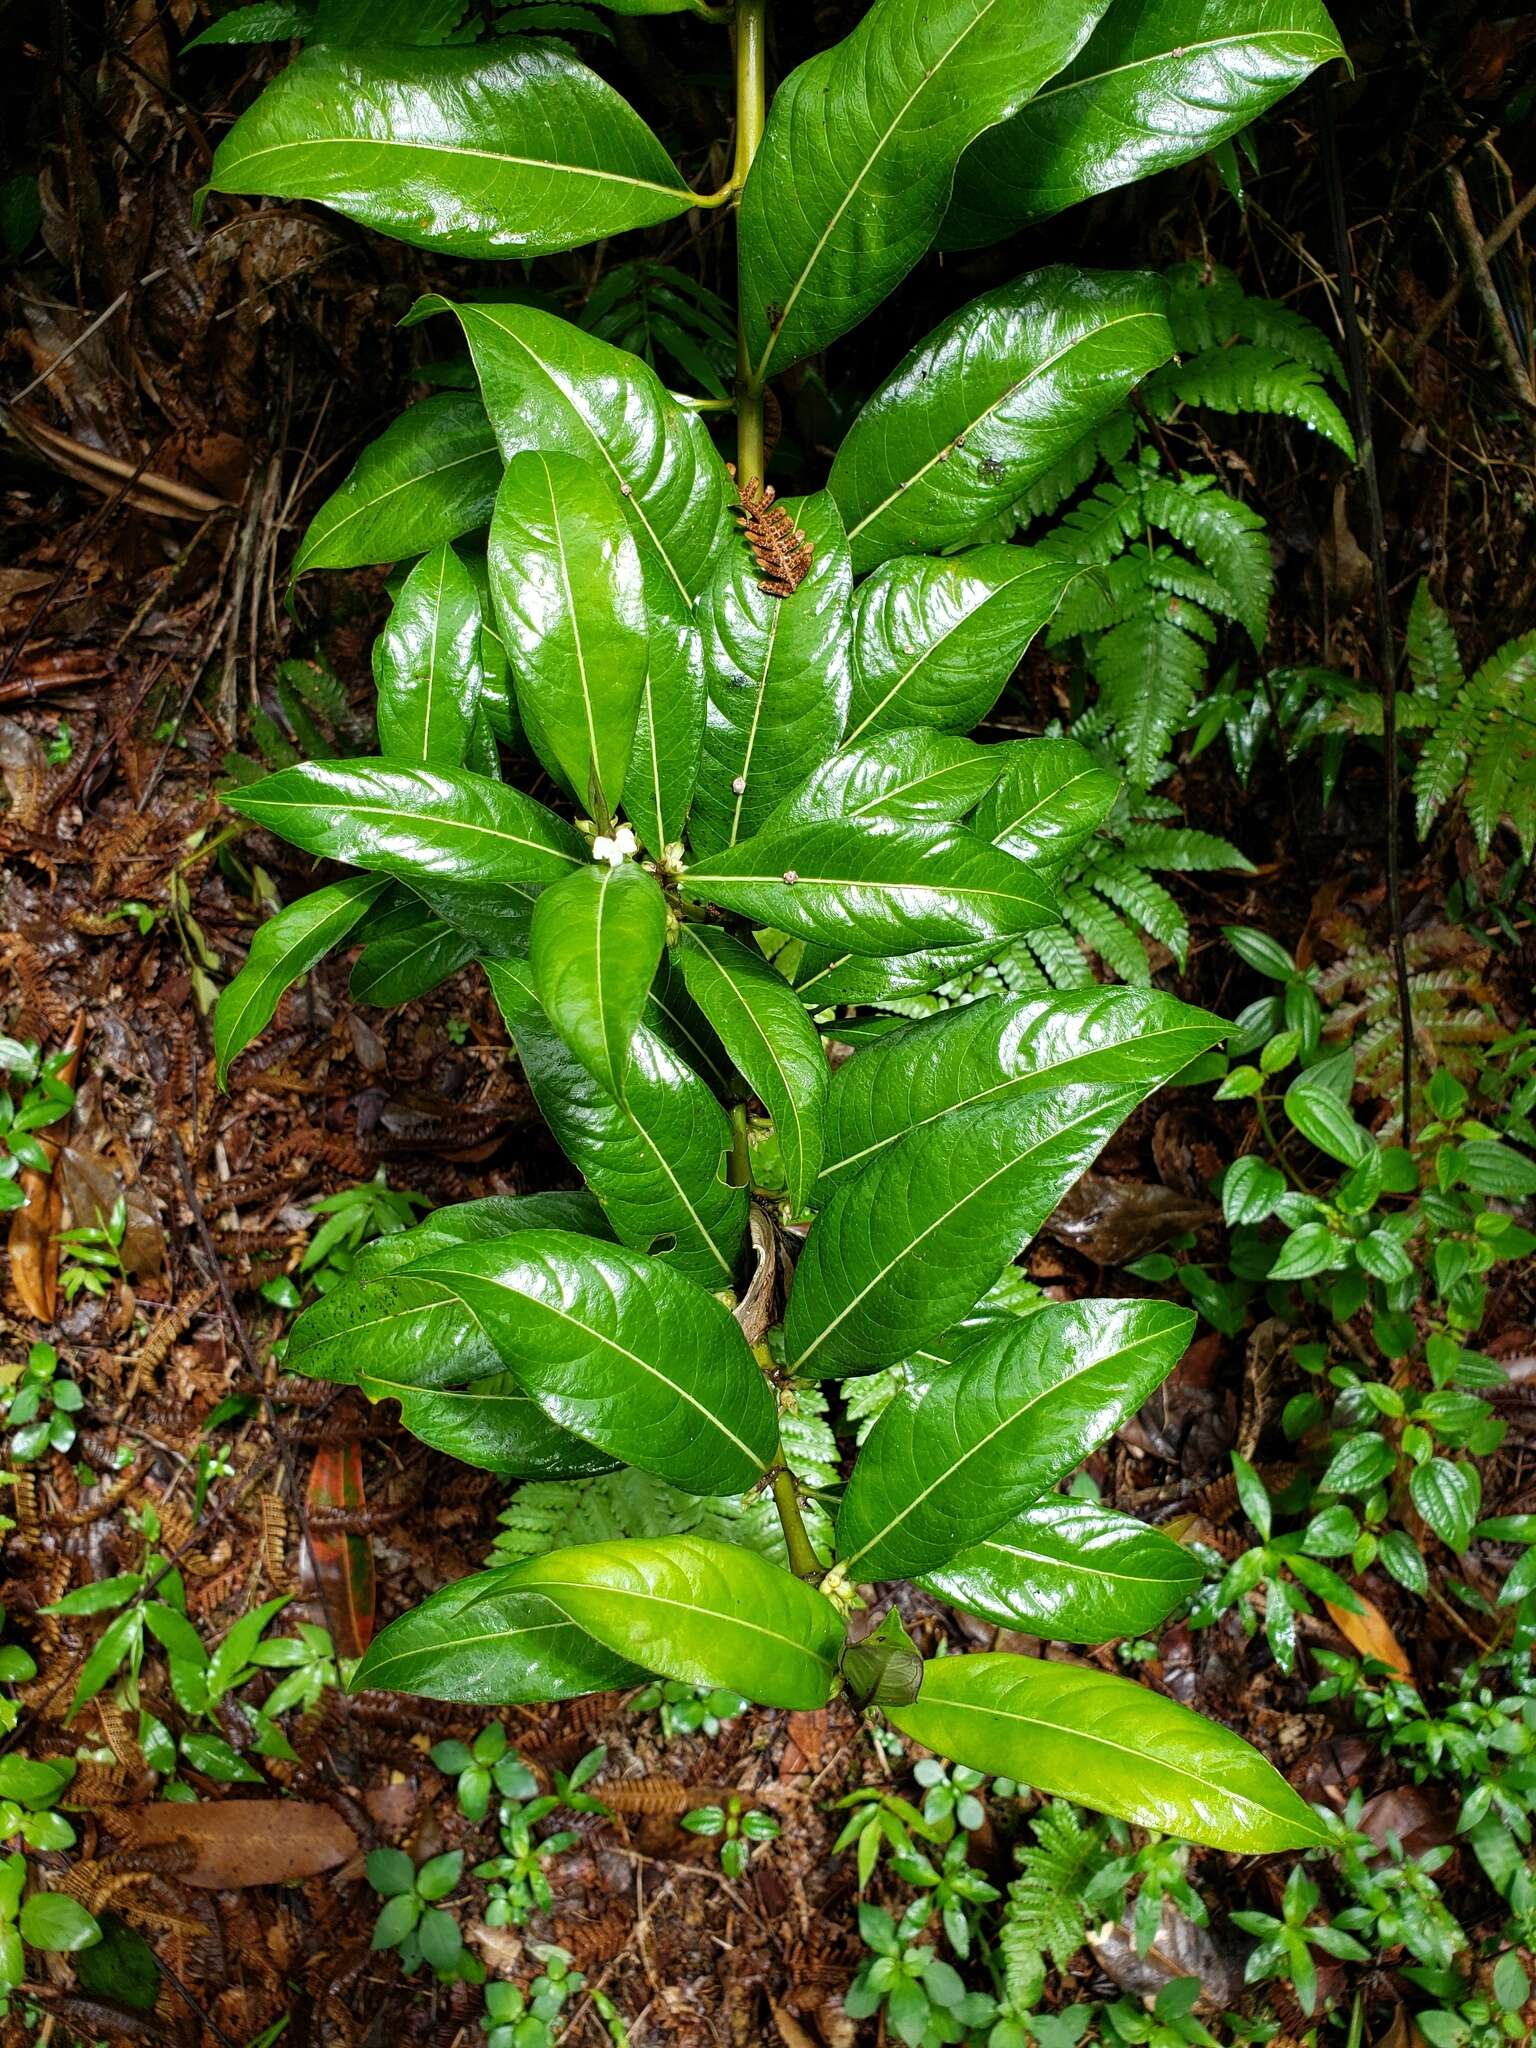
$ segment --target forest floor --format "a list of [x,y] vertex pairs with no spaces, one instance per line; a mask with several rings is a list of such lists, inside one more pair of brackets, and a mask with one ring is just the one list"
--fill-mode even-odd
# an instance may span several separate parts
[[[336,959],[312,974],[219,1091],[207,1014],[267,909],[303,889],[309,864],[220,808],[226,763],[274,713],[278,663],[320,656],[360,707],[383,576],[315,577],[284,610],[286,569],[306,518],[408,392],[409,342],[394,329],[420,281],[420,259],[303,208],[218,207],[198,234],[187,210],[223,121],[252,91],[238,64],[172,64],[177,28],[134,0],[105,51],[38,32],[28,60],[45,163],[42,234],[8,286],[0,633],[1,1029],[71,1056],[74,1112],[40,1133],[52,1165],[12,1220],[0,1323],[11,1378],[45,1344],[84,1397],[46,1449],[10,1464],[6,1634],[35,1657],[10,1751],[79,1760],[66,1800],[79,1842],[41,1855],[84,1903],[148,1937],[157,1964],[148,2004],[49,1955],[7,2023],[18,2039],[442,2044],[479,2039],[480,1988],[407,1979],[368,1944],[378,1907],[363,1854],[403,1844],[414,1861],[463,1848],[466,1870],[498,1853],[495,1820],[466,1818],[445,1741],[473,1742],[490,1716],[321,1685],[281,1717],[287,1755],[254,1748],[266,1672],[189,1715],[154,1638],[115,1649],[161,1737],[204,1736],[169,1762],[199,1802],[191,1849],[163,1832],[167,1754],[103,1694],[69,1717],[111,1616],[44,1608],[127,1573],[171,1576],[209,1647],[265,1601],[327,1631],[337,1651],[488,1556],[509,1488],[426,1450],[351,1392],[286,1380],[271,1353],[291,1310],[355,1241],[425,1206],[569,1183],[473,969],[391,1013],[353,1002]],[[864,2037],[837,2004],[862,1956],[853,1852],[834,1855],[839,1798],[868,1784],[914,1795],[909,1773],[844,1706],[788,1715],[687,1698],[614,1696],[495,1715],[543,1791],[602,1746],[591,1792],[607,1811],[560,1814],[574,1840],[545,1863],[551,1898],[521,1925],[487,1925],[488,1884],[465,1874],[454,1900],[465,1939],[495,1975],[526,1983],[552,1941],[586,1974],[563,2014],[573,2044],[607,2038],[616,2009],[632,2041],[842,2047]],[[1216,747],[1179,776],[1191,821],[1240,838],[1256,872],[1189,878],[1180,894],[1195,937],[1187,972],[1160,961],[1159,982],[1228,1016],[1252,993],[1219,930],[1262,925],[1315,962],[1387,943],[1380,759],[1363,750],[1325,813],[1304,766],[1248,795]],[[1490,345],[1469,313],[1389,387],[1388,488],[1395,600],[1433,562],[1489,647],[1530,612],[1530,426],[1509,412]],[[1178,1620],[1139,1650],[1138,1675],[1243,1732],[1320,1803],[1365,1795],[1365,1826],[1425,1848],[1454,1842],[1454,1799],[1309,1690],[1315,1665],[1287,1676],[1234,1610],[1202,1631]],[[1279,1410],[1295,1390],[1265,1352],[1265,1326],[1231,1337],[1206,1325],[1172,1380],[1088,1468],[1108,1504],[1179,1525],[1228,1557],[1248,1542],[1228,1454],[1235,1447],[1283,1485]],[[1030,1279],[1068,1295],[1126,1290],[1125,1267],[1187,1232],[1216,1260],[1224,1237],[1209,1183],[1239,1146],[1244,1108],[1198,1091],[1151,1104],[1025,1256]],[[1286,554],[1278,634],[1288,658],[1370,670],[1369,536],[1300,450],[1269,503]],[[1531,1025],[1536,936],[1517,890],[1504,928],[1451,920],[1447,891],[1481,864],[1452,834],[1419,851],[1405,832],[1404,917],[1480,1015],[1507,1034]],[[1438,1590],[1418,1600],[1374,1572],[1365,1616],[1305,1616],[1303,1649],[1378,1654],[1425,1688],[1442,1687],[1486,1644],[1484,1624]],[[1503,1445],[1481,1462],[1485,1517],[1536,1506],[1536,1277],[1527,1263],[1498,1270],[1480,1345],[1502,1368]],[[1242,1946],[1219,1929],[1150,1962],[1104,1931],[1059,1960],[1049,2003],[1145,1992],[1175,1973],[1200,1975],[1213,2013],[1242,2006]],[[1363,236],[1382,336],[1410,334],[1442,287],[1414,276],[1408,227],[1379,208]],[[735,1879],[682,1815],[736,1795],[782,1824]],[[1196,1888],[1277,1911],[1286,1870],[1197,1853]],[[1010,730],[1035,730],[1065,702],[1058,664],[1033,656],[1007,705]],[[1502,1912],[1469,1862],[1439,1880],[1474,1941]],[[920,1638],[993,1646],[996,1633],[915,1596],[907,1617]],[[1013,1872],[1009,1832],[990,1806],[971,1835],[973,1864],[1000,1888]],[[1303,2018],[1282,1983],[1243,2008],[1297,2034]],[[1366,192],[1384,116],[1344,142]],[[1252,231],[1272,258],[1291,234],[1327,243],[1314,217]],[[1496,1598],[1493,1568],[1441,1554],[1435,1567]],[[1390,1956],[1367,1982],[1374,2024],[1395,2008]],[[252,1821],[249,1805],[302,1799],[304,1819]],[[110,1243],[60,1245],[57,1230],[105,1222]],[[1457,104],[1477,119],[1475,76]]]

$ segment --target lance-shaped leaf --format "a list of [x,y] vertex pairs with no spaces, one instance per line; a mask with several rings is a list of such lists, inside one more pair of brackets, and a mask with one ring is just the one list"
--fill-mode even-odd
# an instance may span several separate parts
[[355,876],[322,888],[284,908],[259,928],[243,968],[220,994],[213,1025],[218,1081],[223,1086],[231,1062],[266,1027],[286,990],[347,936],[389,886],[385,877]]
[[1023,109],[976,141],[960,160],[953,200],[938,239],[945,248],[975,247],[1052,216],[1080,200],[1181,163],[1227,140],[1301,83],[1316,66],[1343,54],[1337,31],[1315,0],[1115,0],[1075,59]]
[[978,135],[1016,110],[1076,52],[1104,7],[1098,0],[878,0],[849,36],[795,70],[778,90],[742,196],[740,216],[741,291],[747,359],[754,382],[779,373],[849,329],[881,302],[926,250],[944,217],[960,155]]
[[945,1756],[983,1772],[1010,1776],[1033,1788],[1180,1838],[1247,1855],[1316,1846],[1328,1841],[1327,1830],[1275,1769],[1241,1738],[1149,1689],[1087,1667],[994,1653],[927,1661],[917,1702],[887,1710],[889,1720],[904,1734]]
[[481,609],[474,580],[446,542],[425,555],[408,576],[397,597],[386,627],[374,644],[373,669],[378,692],[377,713],[380,753],[403,764],[454,769],[463,763],[470,748],[477,705],[484,679],[480,661]]
[[1008,745],[998,782],[979,805],[972,829],[1021,859],[1059,865],[1092,835],[1112,809],[1120,788],[1118,777],[1099,766],[1085,749],[1068,739],[1041,739]]
[[1164,284],[1144,272],[1088,272],[1062,265],[1027,274],[961,308],[913,349],[858,415],[834,462],[828,485],[843,514],[857,573],[895,555],[949,547],[970,540],[985,521],[1010,505],[1068,449],[1124,403],[1134,385],[1174,353]]
[[445,1208],[415,1228],[390,1234],[359,1250],[349,1277],[299,1315],[289,1335],[286,1362],[293,1371],[350,1384],[370,1374],[379,1386],[374,1399],[411,1387],[432,1389],[480,1380],[501,1371],[500,1356],[479,1325],[443,1285],[401,1276],[401,1269],[446,1248],[530,1229],[602,1233],[606,1227],[598,1204],[585,1193],[558,1191],[525,1197],[495,1197]]
[[1030,869],[957,825],[873,818],[854,822],[792,824],[715,853],[691,865],[683,881],[686,894],[819,944],[867,954],[896,954],[915,948],[990,942],[1059,921],[1056,906]]
[[956,1111],[1059,1089],[1073,1083],[1120,1083],[1142,1096],[1163,1085],[1227,1034],[1224,1022],[1159,991],[1096,987],[1063,994],[988,998],[902,1027],[842,1063],[833,1079],[828,1106],[828,1146],[822,1186],[835,1186],[916,1128],[936,1124]]
[[961,1111],[910,1132],[837,1188],[811,1229],[797,1266],[785,1322],[786,1354],[795,1371],[817,1378],[867,1371],[905,1358],[965,1316],[1039,1228],[1140,1098],[1132,1088],[1079,1082],[1036,1096]]
[[356,567],[408,559],[481,527],[488,521],[502,474],[502,458],[483,404],[475,392],[444,392],[416,403],[364,449],[351,473],[311,520],[293,565],[294,578],[311,569]]
[[850,658],[852,680],[847,744],[893,729],[927,726],[958,733],[969,732],[990,712],[1028,646],[1053,615],[1080,570],[1050,553],[997,543],[944,559],[905,555],[884,563],[860,584],[853,603]]
[[493,513],[488,553],[492,589],[513,671],[519,715],[539,755],[602,824],[611,819],[622,794],[648,662],[644,580],[639,552],[611,483],[589,461],[558,450],[524,452],[510,461]]
[[625,1100],[621,1103],[597,1084],[553,1031],[538,1004],[527,966],[511,960],[481,962],[514,1038],[526,1079],[559,1144],[596,1194],[621,1241],[638,1250],[657,1249],[666,1262],[707,1288],[731,1285],[747,1223],[748,1190],[727,1184],[723,1168],[731,1137],[724,1113],[706,1083],[655,1034],[643,1025],[633,1043]]
[[335,1530],[322,1517],[335,1511],[356,1515],[367,1508],[367,1502],[360,1444],[355,1439],[320,1445],[316,1450],[306,1493],[307,1543],[319,1601],[332,1634],[337,1656],[350,1658],[362,1655],[374,1631],[377,1575],[371,1535],[366,1526]]
[[743,1491],[761,1479],[773,1456],[778,1434],[775,1399],[734,1318],[724,1304],[660,1261],[568,1233],[530,1231],[485,1243],[443,1249],[408,1271],[450,1286],[483,1326],[505,1365],[552,1420],[610,1454],[692,1492],[715,1495]]
[[518,39],[489,46],[430,49],[309,47],[275,79],[218,146],[210,177],[211,190],[316,200],[368,227],[420,247],[499,260],[547,254],[678,215],[694,203],[693,195],[648,127],[617,92],[559,42]]
[[676,957],[686,988],[732,1060],[770,1113],[781,1148],[792,1207],[803,1211],[820,1168],[829,1069],[826,1052],[798,996],[757,948],[708,925],[684,924]]
[[987,963],[998,951],[994,941],[966,948],[922,949],[883,960],[807,944],[795,976],[795,986],[808,1007],[815,1012],[836,1004],[880,1004],[933,991]]
[[505,884],[463,881],[445,882],[419,872],[410,876],[412,888],[435,917],[475,943],[475,950],[492,956],[511,955],[525,958],[530,938],[532,917],[539,891],[538,885],[527,883]]
[[756,831],[792,780],[833,751],[842,733],[847,697],[848,619],[852,582],[848,550],[837,508],[826,492],[782,502],[781,508],[814,549],[808,574],[790,597],[778,597],[761,589],[761,572],[743,536],[728,539],[699,613],[705,632],[708,707],[690,836],[696,851],[734,844]]
[[468,772],[404,768],[369,758],[306,763],[287,768],[227,794],[230,807],[308,852],[416,882],[432,879],[508,893],[516,884],[556,881],[589,858],[580,836],[545,807],[512,788]]
[[393,1399],[399,1403],[401,1424],[422,1442],[464,1463],[513,1478],[559,1480],[589,1477],[615,1470],[619,1462],[554,1423],[511,1374],[494,1374],[465,1388],[423,1389],[402,1383],[385,1368],[380,1377],[365,1373],[356,1383],[368,1400]]
[[[681,836],[698,777],[706,712],[703,641],[696,626],[668,609],[652,609],[649,620],[649,662],[640,700],[633,749],[625,781],[627,817],[646,850],[658,860]],[[647,590],[654,590],[658,574],[647,570]]]
[[813,771],[798,788],[778,805],[765,823],[775,829],[787,824],[839,818],[855,820],[881,816],[922,821],[952,821],[971,811],[996,779],[1000,763],[998,751],[962,739],[921,729],[890,731],[847,745]]
[[557,1605],[596,1641],[665,1678],[736,1691],[761,1705],[806,1711],[825,1705],[832,1693],[844,1631],[840,1615],[824,1595],[750,1551],[695,1536],[576,1545],[521,1564],[507,1574],[507,1583],[538,1591]]
[[480,1572],[443,1588],[384,1628],[373,1640],[350,1680],[350,1690],[381,1689],[484,1706],[539,1703],[630,1685],[643,1675],[632,1663],[595,1642],[552,1601],[533,1591],[504,1584],[506,1571]]
[[508,461],[524,448],[566,452],[592,462],[617,490],[646,564],[648,608],[688,617],[706,580],[724,532],[728,477],[701,416],[674,401],[654,371],[637,357],[537,308],[515,304],[454,304],[434,294],[417,303],[406,324],[448,310],[459,320],[471,351],[486,407]]
[[960,1363],[908,1381],[879,1416],[856,1461],[839,1511],[836,1530],[839,1565],[855,1583],[931,1572],[993,1532],[1072,1470],[1148,1397],[1179,1361],[1194,1325],[1194,1312],[1158,1301],[1084,1301],[1050,1305],[966,1349]]
[[530,961],[545,1014],[568,1047],[609,1094],[622,1099],[633,1042],[666,939],[667,908],[659,886],[642,868],[628,863],[616,868],[599,863],[580,869],[540,895],[533,914]]
[[1205,1575],[1197,1559],[1167,1536],[1137,1520],[1078,1498],[1049,1498],[1030,1505],[981,1542],[956,1554],[947,1565],[920,1575],[918,1582],[943,1601],[1003,1627],[1058,1641],[1096,1644],[1150,1633],[1197,1588]]
[[453,926],[421,912],[413,931],[392,933],[370,940],[361,951],[349,981],[349,992],[354,1000],[382,1007],[395,1007],[421,997],[468,963],[476,951],[476,942]]

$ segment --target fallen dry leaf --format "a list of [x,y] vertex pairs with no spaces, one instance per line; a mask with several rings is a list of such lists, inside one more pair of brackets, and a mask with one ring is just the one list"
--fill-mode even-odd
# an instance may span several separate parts
[[[8,1236],[8,1251],[12,1284],[26,1312],[41,1322],[52,1323],[57,1306],[58,1238],[62,1196],[57,1174],[28,1168],[18,1178],[26,1198],[24,1206],[13,1211]],[[70,1056],[61,1071],[61,1079],[72,1087],[76,1080],[85,1030],[85,1017],[82,1011],[76,1018],[65,1045]],[[68,1112],[55,1123],[34,1133],[52,1162],[57,1162]]]
[[344,1820],[327,1806],[307,1801],[252,1799],[188,1804],[166,1801],[126,1810],[136,1847],[179,1840],[191,1843],[198,1857],[191,1869],[177,1872],[178,1881],[199,1888],[222,1890],[295,1881],[335,1869],[360,1849],[358,1838]]
[[1373,1658],[1388,1666],[1399,1679],[1416,1685],[1416,1679],[1407,1655],[1380,1610],[1365,1595],[1360,1594],[1363,1612],[1356,1614],[1325,1601],[1325,1607],[1330,1619],[1349,1644],[1362,1656]]

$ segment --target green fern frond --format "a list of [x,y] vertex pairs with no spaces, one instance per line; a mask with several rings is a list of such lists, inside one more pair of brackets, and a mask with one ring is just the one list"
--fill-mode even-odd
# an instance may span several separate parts
[[[1045,981],[1050,987],[1064,991],[1092,985],[1094,978],[1087,957],[1070,933],[1060,927],[1049,927],[1025,935],[1024,948],[1016,948],[998,964],[1006,979],[1009,963],[1020,960],[1025,954],[1032,955]],[[1016,992],[1024,992],[1022,982]]]
[[[1127,772],[1139,783],[1154,781],[1176,734],[1186,722],[1206,673],[1207,657],[1203,646],[1187,628],[1184,602],[1155,593],[1155,606],[1093,638],[1085,651],[1088,668],[1099,689],[1100,701],[1112,716]],[[1169,614],[1172,606],[1180,607],[1177,618]]]
[[1205,478],[1187,478],[1179,485],[1160,475],[1147,479],[1142,496],[1148,518],[1201,561],[1226,598],[1218,608],[1243,624],[1256,649],[1262,646],[1266,634],[1273,583],[1273,566],[1265,525],[1261,516]]
[[1135,415],[1128,407],[1073,444],[1031,487],[1014,509],[1015,521],[1022,526],[1055,510],[1087,482],[1102,462],[1111,466],[1123,461],[1133,445],[1136,431]]
[[1015,2014],[1031,2011],[1041,1995],[1047,1958],[1061,1970],[1083,1944],[1089,1923],[1089,1907],[1084,1895],[1105,1857],[1105,1831],[1102,1823],[1087,1825],[1073,1807],[1054,1800],[1033,1818],[1034,1843],[1016,1850],[1020,1874],[1010,1886],[998,1939],[1003,1965],[1003,1991],[1008,2008]]
[[1194,264],[1182,264],[1168,271],[1169,317],[1178,351],[1185,355],[1222,348],[1236,339],[1280,349],[1343,387],[1347,379],[1336,351],[1316,325],[1293,309],[1267,299],[1248,297],[1232,272],[1215,265],[1208,271]]
[[1129,919],[1168,948],[1182,970],[1186,966],[1190,932],[1180,907],[1169,892],[1131,861],[1119,856],[1098,861],[1088,874],[1088,883]]
[[1228,413],[1267,413],[1295,419],[1332,442],[1354,461],[1356,452],[1353,437],[1340,409],[1324,388],[1322,374],[1310,364],[1299,362],[1281,349],[1240,342],[1228,348],[1197,356],[1184,363],[1167,365],[1147,379],[1141,390],[1149,411],[1169,419],[1178,405],[1200,406]]
[[[1172,829],[1152,823],[1134,823],[1120,832],[1121,850],[1143,867],[1168,872],[1211,872],[1224,871],[1253,872],[1252,864],[1232,843],[1218,836],[1180,825]],[[1177,807],[1170,807],[1177,817]]]
[[1099,957],[1114,978],[1135,986],[1150,987],[1152,977],[1145,953],[1130,924],[1081,884],[1066,888],[1061,897],[1063,923]]
[[1466,679],[1450,618],[1432,597],[1427,578],[1421,578],[1413,596],[1405,638],[1406,660],[1415,689],[1447,702],[1463,685]]

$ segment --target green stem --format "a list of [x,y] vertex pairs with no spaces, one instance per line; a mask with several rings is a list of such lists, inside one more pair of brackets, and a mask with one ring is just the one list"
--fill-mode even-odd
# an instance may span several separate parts
[[[772,1495],[785,1537],[791,1571],[800,1579],[819,1580],[825,1571],[812,1546],[801,1515],[794,1478],[788,1467],[781,1462],[773,1477]],[[780,1445],[779,1457],[784,1456]]]
[[750,1152],[748,1138],[747,1108],[744,1102],[731,1105],[729,1112],[731,1136],[730,1161],[730,1178],[732,1186],[751,1187]]
[[[735,157],[731,186],[739,196],[762,138],[766,117],[766,26],[767,0],[738,0],[735,27],[737,107]],[[740,483],[763,479],[766,470],[763,388],[753,380],[740,289],[740,261],[738,248],[737,476]]]

